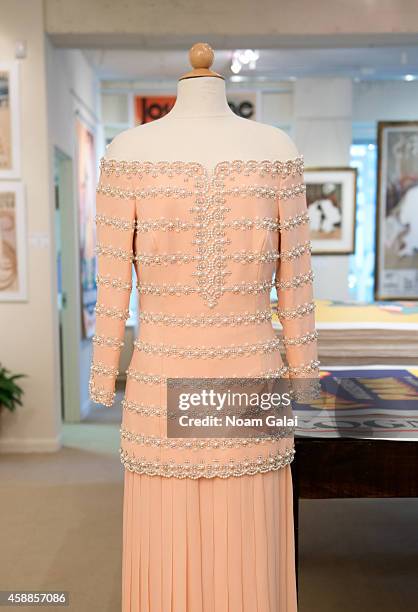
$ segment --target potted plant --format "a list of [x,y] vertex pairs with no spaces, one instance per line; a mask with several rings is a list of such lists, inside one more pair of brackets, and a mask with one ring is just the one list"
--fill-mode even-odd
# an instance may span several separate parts
[[13,374],[0,364],[0,411],[3,407],[13,412],[15,411],[17,405],[22,405],[21,399],[24,392],[22,388],[15,381],[26,376],[23,374]]

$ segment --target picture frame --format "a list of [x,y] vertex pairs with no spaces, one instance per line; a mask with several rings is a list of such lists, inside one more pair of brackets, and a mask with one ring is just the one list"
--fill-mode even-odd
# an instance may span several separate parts
[[14,181],[0,181],[0,302],[18,302],[27,300],[27,246],[26,223],[26,213],[24,197],[24,189],[22,183]]
[[19,66],[17,62],[0,62],[0,180],[7,180],[20,178],[21,168],[20,136],[19,71]]
[[79,235],[80,276],[82,339],[91,339],[95,330],[95,306],[97,295],[96,277],[97,269],[97,263],[95,251],[96,238],[95,223],[95,209],[97,177],[96,173],[95,140],[96,136],[94,130],[80,114],[76,114],[75,122],[76,142],[77,184]]
[[377,134],[378,147],[377,156],[376,246],[375,257],[375,274],[374,295],[376,300],[384,301],[393,300],[418,300],[418,120],[416,121],[378,121]]
[[356,208],[357,202],[357,169],[352,167],[309,167],[304,170],[304,180],[306,187],[306,197],[310,221],[310,230],[313,255],[346,255],[354,253],[355,249]]

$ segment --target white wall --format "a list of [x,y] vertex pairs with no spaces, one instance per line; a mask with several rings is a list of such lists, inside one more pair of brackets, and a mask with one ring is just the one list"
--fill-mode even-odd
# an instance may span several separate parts
[[418,81],[367,81],[353,84],[353,138],[360,139],[372,139],[376,138],[377,121],[394,120],[418,120]]
[[360,122],[391,120],[417,120],[418,116],[418,81],[412,81],[408,82],[402,80],[398,81],[370,81],[355,83],[353,87],[353,121]]
[[26,40],[28,53],[26,59],[20,61],[21,143],[22,181],[26,191],[28,234],[28,277],[29,301],[22,303],[0,303],[0,361],[12,371],[25,373],[27,377],[22,384],[24,388],[24,406],[18,408],[14,415],[3,411],[1,417],[0,450],[40,450],[51,451],[60,447],[60,430],[61,426],[59,390],[58,328],[56,303],[56,282],[53,238],[53,201],[52,197],[47,126],[45,48],[42,0],[0,0],[0,56],[3,61],[14,60],[15,41]]

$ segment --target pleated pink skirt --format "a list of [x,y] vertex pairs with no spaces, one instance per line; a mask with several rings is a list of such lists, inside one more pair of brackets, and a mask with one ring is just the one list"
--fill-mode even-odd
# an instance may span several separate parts
[[122,612],[297,612],[296,596],[291,472],[289,466],[276,471],[250,476],[190,480],[141,475],[125,470],[123,531]]

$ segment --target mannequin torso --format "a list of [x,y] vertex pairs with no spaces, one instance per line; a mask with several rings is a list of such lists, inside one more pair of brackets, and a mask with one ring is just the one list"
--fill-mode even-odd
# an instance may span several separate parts
[[199,77],[180,80],[178,85],[176,102],[171,111],[161,119],[132,128],[121,133],[107,146],[105,158],[129,161],[195,161],[201,163],[210,171],[218,162],[226,160],[285,160],[295,158],[299,153],[292,139],[282,130],[266,124],[238,117],[228,106],[225,91],[225,81],[215,77]]

